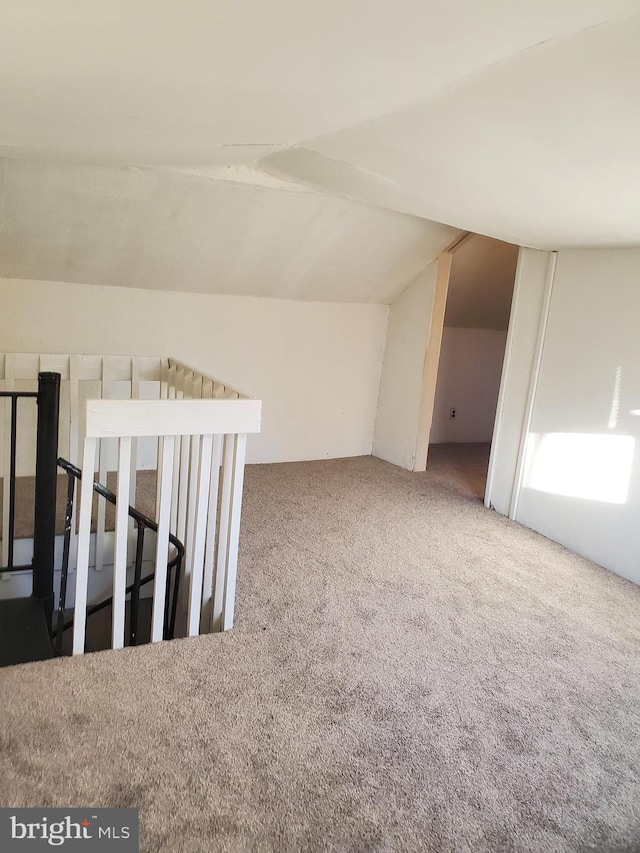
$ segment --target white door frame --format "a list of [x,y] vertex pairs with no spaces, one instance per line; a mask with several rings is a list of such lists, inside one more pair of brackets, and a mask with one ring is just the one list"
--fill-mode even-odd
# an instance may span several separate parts
[[[500,507],[498,511],[512,519],[516,519],[525,468],[528,436],[530,432],[544,348],[558,253],[520,248],[518,258],[507,340],[491,448],[485,495],[485,506],[494,507],[494,485],[497,469],[501,469]],[[539,269],[532,279],[530,271],[523,283],[523,266],[527,266],[525,255],[533,253],[545,257],[545,269]],[[514,340],[524,333],[530,344],[525,354],[520,343],[514,362]],[[514,454],[509,435],[503,436],[504,430],[517,438],[517,446]],[[509,478],[508,498],[505,494],[505,474]],[[509,397],[509,413],[505,415],[505,400]],[[514,382],[519,386],[520,394],[514,395]],[[522,308],[520,302],[524,297],[529,301]],[[522,328],[525,321],[528,328]]]
[[[475,233],[469,232],[462,236],[446,249],[439,256],[429,335],[425,356],[423,374],[423,384],[419,416],[414,471],[426,471],[438,374],[445,313],[453,255],[473,237]],[[493,431],[485,494],[485,506],[491,505],[491,495],[495,471],[500,453],[495,446],[495,440],[501,421],[505,390],[505,377],[509,363],[513,331],[513,323],[519,288],[519,274],[522,252],[520,248],[516,270],[512,303],[510,312],[505,359],[503,364],[497,408]],[[523,415],[524,430],[521,435],[526,436],[528,423],[531,417],[541,357],[556,257],[550,257],[542,309],[531,376],[531,383]],[[521,437],[517,458],[514,462],[514,483],[509,509],[509,517],[515,518],[524,465],[524,445]]]
[[427,461],[435,398],[445,313],[453,255],[476,234],[468,232],[458,238],[439,255],[436,282],[427,347],[425,353],[423,373],[423,384],[419,414],[414,471],[426,471]]

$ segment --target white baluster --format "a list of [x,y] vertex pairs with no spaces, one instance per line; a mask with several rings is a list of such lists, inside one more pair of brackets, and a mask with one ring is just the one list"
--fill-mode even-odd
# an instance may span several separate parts
[[113,583],[112,630],[112,648],[120,648],[124,647],[125,613],[126,583],[127,577],[127,564],[129,488],[132,453],[132,441],[130,437],[121,437],[119,443],[119,451],[117,479],[115,544],[114,553]]
[[175,449],[174,436],[167,436],[163,439],[162,468],[159,473],[160,483],[160,496],[157,509],[158,527],[156,549],[151,641],[156,642],[163,639],[165,598],[167,593],[167,572],[171,502],[173,479],[173,461]]
[[197,441],[196,436],[192,437],[192,445],[200,444],[199,463],[197,474],[197,490],[196,503],[194,508],[195,522],[193,540],[192,560],[189,595],[188,620],[188,636],[195,636],[199,634],[202,608],[205,548],[206,540],[209,492],[213,443],[213,435],[204,435]]
[[86,616],[89,554],[91,527],[91,514],[93,495],[93,476],[96,457],[97,439],[90,437],[85,439],[82,469],[83,473],[80,492],[79,530],[78,537],[78,553],[77,558],[73,634],[73,655],[84,654],[86,630]]

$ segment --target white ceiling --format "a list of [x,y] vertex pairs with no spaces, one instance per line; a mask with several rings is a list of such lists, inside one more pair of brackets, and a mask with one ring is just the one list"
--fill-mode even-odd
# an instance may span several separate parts
[[78,0],[5,0],[0,7],[0,117],[0,156],[144,164],[204,164],[225,159],[220,146],[255,146],[259,157],[266,146],[291,145],[387,114],[539,43],[592,27],[639,8],[633,0],[445,0],[320,0],[316,2],[292,0],[112,0],[105,2]]
[[406,285],[417,264],[431,260],[461,228],[532,246],[640,245],[640,91],[640,0],[335,0],[302,3],[298,0],[109,0],[9,0],[0,5],[0,156],[7,160],[0,196],[0,274],[137,286],[326,299],[386,301]]
[[[640,14],[626,20],[591,29],[573,37],[524,52],[434,96],[389,115],[305,143],[305,152],[296,152],[289,170],[286,152],[270,157],[278,174],[306,178],[319,187],[318,173],[338,161],[344,187],[349,187],[348,168],[355,172],[360,183],[368,175],[368,200],[373,201],[377,190],[372,183],[386,179],[385,205],[514,243],[543,248],[640,245]],[[364,193],[349,190],[351,197],[365,197]]]

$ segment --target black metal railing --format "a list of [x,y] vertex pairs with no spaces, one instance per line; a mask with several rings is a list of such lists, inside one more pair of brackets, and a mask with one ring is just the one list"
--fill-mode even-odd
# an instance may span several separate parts
[[[57,463],[67,474],[68,479],[61,580],[57,621],[57,627],[52,633],[55,643],[56,655],[62,654],[63,633],[73,625],[73,616],[65,621],[65,611],[75,488],[76,481],[82,480],[82,471],[64,458],[58,458]],[[142,587],[151,582],[155,576],[154,571],[142,577],[144,546],[144,537],[147,530],[157,533],[158,525],[135,508],[130,506],[127,513],[137,524],[137,535],[133,583],[126,587],[126,595],[130,595],[130,618],[129,645],[137,645],[139,632],[140,596]],[[163,639],[170,639],[174,638],[179,592],[180,574],[184,557],[184,545],[170,533],[169,542],[175,549],[175,555],[168,561],[167,586],[164,609]],[[93,491],[111,504],[116,505],[116,495],[101,484],[94,481]],[[87,617],[113,605],[113,595],[87,609]]]
[[[9,494],[8,525],[3,534],[7,539],[7,565],[0,568],[0,573],[33,570],[33,596],[42,603],[49,630],[51,626],[54,598],[54,582],[55,517],[59,411],[60,373],[42,372],[38,374],[38,392],[2,391],[0,397],[11,399],[9,475]],[[31,565],[16,565],[14,561],[15,539],[17,444],[18,426],[18,401],[26,398],[36,399],[38,408],[37,420],[34,534],[33,557]]]
[[[13,571],[31,570],[31,565],[14,566],[15,518],[16,488],[17,427],[18,417],[18,400],[23,399],[38,399],[38,392],[2,391],[0,397],[11,399],[10,426],[9,486],[9,498],[8,529],[2,533],[8,538],[8,547],[7,566],[2,567],[2,572]],[[3,476],[7,476],[6,468]]]

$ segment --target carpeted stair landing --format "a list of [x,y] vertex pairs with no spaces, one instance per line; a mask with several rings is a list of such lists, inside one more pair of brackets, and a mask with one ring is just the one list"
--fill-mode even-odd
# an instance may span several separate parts
[[442,464],[429,474],[410,474],[372,458],[249,467],[242,534],[236,629],[226,634],[22,666],[1,671],[0,800],[4,806],[138,806],[141,811],[141,851],[158,851],[521,851],[621,853],[640,850],[640,589],[486,509]]

